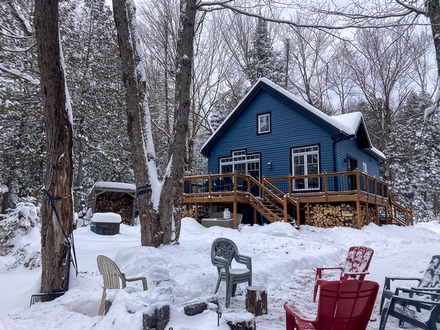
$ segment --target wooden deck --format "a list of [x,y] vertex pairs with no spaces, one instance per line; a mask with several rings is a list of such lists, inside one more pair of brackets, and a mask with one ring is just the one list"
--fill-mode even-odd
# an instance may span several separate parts
[[[236,173],[230,174],[215,174],[196,176],[189,176],[184,178],[183,204],[197,209],[201,205],[231,204],[236,228],[237,204],[248,204],[254,208],[254,223],[258,212],[269,222],[280,221],[290,222],[299,228],[302,208],[305,215],[305,222],[309,224],[311,219],[310,208],[312,204],[334,204],[349,203],[356,205],[357,223],[357,228],[362,228],[361,215],[361,207],[376,209],[376,218],[374,222],[379,225],[384,224],[413,225],[412,210],[397,204],[392,198],[388,183],[355,170],[351,172],[325,173],[305,176],[289,176],[277,178],[263,179],[259,182],[250,176]],[[315,186],[315,190],[300,189],[304,184],[304,180],[308,180],[309,185]]]

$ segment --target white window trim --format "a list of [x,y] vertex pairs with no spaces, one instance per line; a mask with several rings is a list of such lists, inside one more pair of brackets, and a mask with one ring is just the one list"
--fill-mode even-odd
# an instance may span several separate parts
[[[310,146],[294,148],[291,149],[292,165],[292,170],[294,177],[295,175],[294,169],[295,171],[294,158],[296,156],[302,156],[304,159],[304,167],[305,173],[307,170],[307,157],[305,156],[312,154],[316,154],[318,162],[317,161],[318,170],[317,174],[321,173],[319,171],[320,167],[320,162],[319,145],[312,145]],[[295,191],[301,191],[320,190],[321,188],[320,181],[318,178],[318,187],[314,188],[309,188],[308,185],[308,180],[310,179],[304,179],[305,188],[301,189],[295,189],[295,180],[293,180],[292,185],[292,190]],[[302,152],[300,152],[294,153],[295,150],[299,150],[302,149],[306,149]],[[308,173],[303,174],[308,176]],[[309,149],[311,150],[306,150]]]
[[[266,113],[264,114],[258,115],[258,134],[263,134],[270,133],[271,131],[271,118],[270,113]],[[263,117],[267,117],[266,116],[268,117],[268,130],[262,131],[261,128],[261,123],[260,119]]]
[[[246,164],[245,168],[246,170],[246,174],[248,174],[248,163],[260,163],[260,154],[256,153],[248,154],[247,155],[246,150],[236,150],[238,151],[233,151],[231,156],[227,157],[220,158],[220,174],[227,174],[222,172],[222,166],[228,165],[232,165],[233,170],[234,169],[234,165],[239,164]],[[261,168],[259,168],[260,176],[261,174]]]

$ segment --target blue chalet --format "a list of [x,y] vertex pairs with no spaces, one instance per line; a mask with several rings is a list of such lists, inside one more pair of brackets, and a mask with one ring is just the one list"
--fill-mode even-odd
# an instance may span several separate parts
[[[412,218],[411,211],[393,203],[387,184],[380,180],[379,164],[385,160],[385,155],[372,145],[362,114],[358,112],[336,116],[327,115],[267,79],[262,77],[253,87],[204,145],[201,151],[208,161],[209,176],[185,178],[184,203],[191,207],[210,204],[208,213],[212,212],[212,204],[217,205],[217,210],[229,206],[235,215],[239,210],[249,220],[249,207],[254,210],[253,222],[258,221],[258,212],[265,222],[286,221],[324,226],[345,225],[359,228],[365,224],[382,220],[405,224]],[[332,214],[331,219],[323,214]]]

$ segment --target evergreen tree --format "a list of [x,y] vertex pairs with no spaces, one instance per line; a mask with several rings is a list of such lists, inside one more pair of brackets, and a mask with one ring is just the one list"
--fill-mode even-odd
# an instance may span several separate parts
[[75,186],[79,188],[84,187],[84,193],[97,181],[112,181],[133,182],[126,122],[126,114],[124,110],[123,85],[121,80],[120,65],[115,28],[111,10],[103,0],[94,1],[85,0],[83,1],[62,2],[61,12],[63,16],[61,30],[67,69],[67,81],[71,98],[75,128],[74,132]]
[[285,64],[280,54],[275,52],[273,48],[272,43],[269,36],[268,25],[265,20],[259,19],[256,26],[252,39],[252,46],[249,52],[248,66],[245,72],[252,85],[261,77],[265,77],[282,86],[285,86]]
[[2,212],[17,202],[17,197],[29,195],[36,196],[41,188],[45,154],[44,147],[44,134],[42,117],[41,93],[40,95],[33,23],[33,1],[9,1],[0,3],[0,23],[3,32],[0,44],[0,139],[1,150],[0,155],[0,184],[8,188],[3,190]]
[[220,94],[214,105],[210,118],[211,132],[212,133],[217,129],[226,118],[229,114],[237,105],[244,96],[245,92],[243,84],[243,81],[238,81],[237,83],[224,93]]
[[418,221],[428,221],[434,216],[434,205],[439,193],[437,175],[440,170],[440,132],[438,128],[438,121],[437,114],[433,115],[434,121],[424,122],[422,114],[424,109],[432,104],[428,95],[423,92],[419,94],[414,93],[410,94],[405,105],[396,117],[394,126],[391,130],[390,138],[387,147],[384,151],[387,157],[387,161],[390,172],[389,182],[395,199],[402,204],[413,208],[414,217]]

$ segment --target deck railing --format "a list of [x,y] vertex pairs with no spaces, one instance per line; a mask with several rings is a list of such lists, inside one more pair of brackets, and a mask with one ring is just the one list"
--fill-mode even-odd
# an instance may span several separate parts
[[248,193],[258,196],[268,194],[281,203],[286,196],[293,200],[297,198],[316,197],[322,197],[327,198],[336,196],[353,195],[362,196],[377,202],[386,203],[390,202],[390,195],[388,183],[377,178],[368,175],[357,170],[349,172],[325,173],[300,176],[295,176],[289,175],[285,177],[271,178],[267,178],[263,177],[261,184],[250,176],[236,172],[231,174],[214,174],[184,177],[184,197],[208,196],[225,196],[228,194],[245,195]]
[[292,198],[317,197],[329,197],[345,195],[354,195],[363,196],[369,199],[372,198],[376,201],[381,202],[388,202],[388,183],[379,179],[361,172],[356,169],[355,171],[330,173],[324,172],[320,174],[297,176],[288,175],[287,177],[273,178],[264,178],[263,182],[267,181],[280,190],[285,192]]
[[308,203],[308,200],[333,200],[337,197],[340,201],[345,198],[350,201],[363,199],[365,202],[388,207],[388,213],[386,217],[387,222],[391,223],[395,222],[408,225],[413,224],[412,210],[396,203],[392,198],[388,183],[375,177],[363,173],[356,169],[355,171],[317,174],[300,176],[289,175],[285,177],[271,178],[263,177],[261,183],[250,176],[238,173],[201,175],[184,177],[184,188],[183,197],[189,199],[193,198],[236,197],[254,198],[259,195],[263,200],[267,197],[274,202],[282,205],[287,218],[287,203],[295,205],[299,216],[299,203]]

